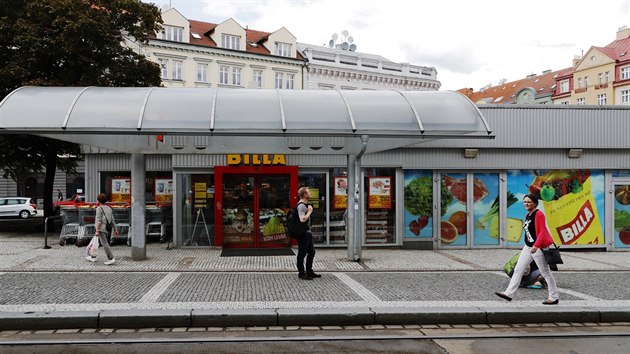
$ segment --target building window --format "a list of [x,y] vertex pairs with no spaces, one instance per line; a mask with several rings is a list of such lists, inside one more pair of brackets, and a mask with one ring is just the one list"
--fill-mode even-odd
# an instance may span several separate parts
[[577,105],[585,105],[585,98],[578,98],[576,102]]
[[275,46],[276,55],[286,57],[290,57],[291,55],[291,44],[281,42],[277,42],[276,41]]
[[621,103],[624,104],[630,104],[630,90],[625,90],[621,91]]
[[286,84],[285,88],[288,89],[294,89],[294,75],[292,74],[287,74]]
[[241,68],[237,67],[233,67],[232,70],[232,84],[235,85],[241,85]]
[[163,26],[162,39],[163,39],[171,41],[182,42],[183,40],[183,27],[178,27],[165,25]]
[[222,37],[222,47],[227,49],[240,50],[240,36],[236,36],[227,34],[223,34]]
[[589,86],[589,80],[588,76],[585,76],[584,79],[584,86],[587,87]]
[[283,73],[275,73],[275,88],[278,89],[282,89],[283,79]]
[[208,82],[208,78],[207,74],[208,70],[208,64],[197,63],[197,75],[196,80],[199,82]]
[[172,63],[173,67],[172,74],[172,79],[175,80],[183,80],[183,62],[181,61],[173,61]]
[[166,59],[158,58],[158,64],[160,68],[160,77],[163,79],[168,79],[168,60]]
[[568,105],[569,103],[569,101],[564,101],[559,104],[563,105]]
[[560,93],[565,93],[569,91],[569,81],[567,80],[560,82]]
[[582,88],[582,78],[578,78],[578,88]]
[[621,80],[623,80],[630,79],[630,66],[626,67],[621,68]]
[[598,94],[597,97],[598,105],[606,105],[606,94]]
[[605,73],[605,82],[607,83],[609,82],[610,72],[608,71],[606,72]]
[[253,73],[253,77],[254,87],[257,88],[261,88],[262,86],[262,70],[254,70]]
[[598,84],[600,84],[600,86],[603,82],[603,73],[599,73],[598,76]]
[[220,76],[219,74],[220,79],[220,81],[219,79],[220,84],[228,84],[229,72],[229,67],[227,66],[221,66],[220,69]]

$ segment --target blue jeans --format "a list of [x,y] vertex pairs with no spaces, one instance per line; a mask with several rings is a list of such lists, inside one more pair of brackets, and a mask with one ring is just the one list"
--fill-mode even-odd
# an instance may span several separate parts
[[[309,274],[313,274],[312,264],[313,266],[313,260],[316,252],[314,246],[312,234],[310,230],[308,230],[305,235],[301,236],[298,241],[297,268],[299,272],[299,275]],[[305,272],[304,259],[306,256],[306,270]]]

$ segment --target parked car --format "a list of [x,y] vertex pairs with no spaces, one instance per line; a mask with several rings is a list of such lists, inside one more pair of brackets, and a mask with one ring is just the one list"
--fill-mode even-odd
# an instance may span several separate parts
[[31,198],[25,197],[4,197],[0,199],[0,216],[18,216],[23,219],[26,219],[37,214],[37,207],[35,202]]
[[73,206],[77,207],[86,204],[85,201],[85,195],[78,194],[74,194],[71,198],[64,200],[53,202],[53,210],[55,211],[55,215],[59,213],[61,207],[66,206]]

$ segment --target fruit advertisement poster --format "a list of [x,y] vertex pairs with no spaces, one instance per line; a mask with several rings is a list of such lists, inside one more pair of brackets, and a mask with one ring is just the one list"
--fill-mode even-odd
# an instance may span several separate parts
[[[605,209],[605,196],[604,192],[605,180],[603,170],[513,170],[508,172],[507,184],[508,190],[519,202],[507,208],[508,226],[511,220],[523,220],[526,213],[522,203],[523,197],[527,194],[531,193],[539,198],[538,209],[545,213],[549,230],[557,245],[579,245],[604,244],[604,231],[603,224]],[[523,244],[522,232],[516,237],[508,233],[508,244]]]
[[334,177],[334,209],[347,209],[347,177]]
[[391,188],[391,177],[369,177],[368,180],[369,189],[368,190],[368,209],[391,209],[392,205]]
[[473,215],[474,233],[474,238],[472,242],[476,245],[498,245],[499,205],[500,201],[498,197],[499,185],[499,177],[497,173],[476,173],[472,175],[472,199],[473,209],[471,213],[467,212],[468,186],[468,176],[464,173],[448,173],[441,176],[442,201],[440,227],[440,239],[441,245],[454,246],[463,246],[468,244],[468,221],[469,215]]
[[131,187],[129,178],[112,178],[111,183],[111,202],[118,203],[131,203]]
[[405,170],[404,183],[404,237],[409,238],[433,238],[433,233],[432,221],[433,213],[433,193],[432,170]]
[[630,248],[630,184],[624,184],[622,185],[615,185],[614,188],[614,234],[615,234],[614,243],[615,248]]
[[155,202],[172,202],[173,198],[173,179],[163,179],[155,178]]

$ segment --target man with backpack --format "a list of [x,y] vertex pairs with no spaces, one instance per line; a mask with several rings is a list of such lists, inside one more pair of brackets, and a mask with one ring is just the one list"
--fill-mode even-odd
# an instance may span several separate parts
[[[303,232],[299,235],[290,235],[297,239],[298,244],[297,265],[299,278],[305,280],[310,280],[321,277],[321,275],[314,273],[312,266],[315,253],[315,251],[312,234],[310,228],[310,217],[313,211],[313,206],[307,203],[311,196],[309,187],[301,187],[298,191],[299,200],[297,207],[300,222],[304,224]],[[304,263],[304,259],[306,256],[306,269]]]

